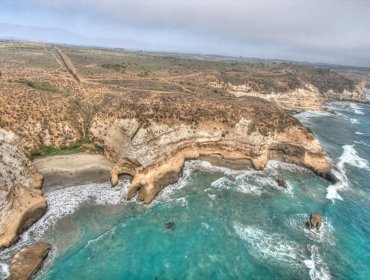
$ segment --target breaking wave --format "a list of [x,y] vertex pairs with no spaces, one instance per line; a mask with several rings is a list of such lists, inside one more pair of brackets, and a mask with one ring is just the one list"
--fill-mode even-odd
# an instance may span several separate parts
[[270,234],[258,228],[249,226],[244,226],[238,223],[234,223],[234,229],[236,233],[245,243],[249,251],[255,258],[276,266],[287,267],[298,272],[308,269],[308,273],[311,279],[331,279],[329,268],[320,255],[317,246],[311,245],[306,246],[294,241],[288,240],[285,236],[278,234]]
[[318,243],[327,243],[331,245],[335,245],[334,236],[334,227],[327,218],[323,218],[323,222],[322,226],[319,231],[313,230],[309,230],[305,225],[309,219],[309,215],[305,214],[297,214],[289,217],[285,220],[285,225],[290,228],[291,228],[300,233],[302,233],[309,239]]
[[0,279],[8,279],[9,275],[10,277],[9,265],[5,263],[0,263]]
[[354,147],[354,145],[342,145],[343,151],[342,156],[340,156],[336,165],[337,169],[333,168],[332,171],[333,175],[339,180],[334,184],[328,185],[326,198],[333,200],[337,199],[339,200],[343,200],[341,196],[339,195],[338,191],[342,191],[348,189],[350,185],[348,179],[346,175],[346,165],[348,165],[359,168],[363,169],[370,170],[370,166],[368,161],[360,157]]
[[343,154],[339,157],[339,161],[337,165],[342,171],[345,167],[345,164],[351,165],[351,166],[360,168],[370,170],[370,166],[368,161],[360,157],[354,147],[354,145],[344,145],[343,148]]
[[335,183],[330,185],[327,187],[327,191],[326,198],[331,200],[334,201],[335,199],[342,200],[343,200],[341,196],[339,195],[338,191],[342,191],[348,188],[349,188],[349,183],[345,173],[343,170],[335,169],[333,168],[331,172],[338,180],[339,181]]
[[324,261],[319,253],[319,251],[318,247],[314,245],[307,246],[307,247],[311,255],[310,259],[303,260],[305,265],[309,270],[309,273],[310,279],[315,280],[328,280],[332,278],[330,272],[330,271],[327,265]]
[[[2,262],[6,262],[21,248],[41,239],[45,232],[53,228],[59,220],[68,215],[73,213],[83,205],[87,204],[104,205],[113,205],[125,202],[128,189],[130,185],[128,180],[121,180],[118,185],[114,188],[111,187],[110,183],[94,184],[90,184],[52,190],[45,193],[45,197],[48,203],[48,209],[44,216],[35,223],[26,231],[21,235],[19,241],[12,246],[0,252],[0,263],[1,261],[0,279],[5,278],[6,280],[7,268]],[[56,256],[55,248],[53,248],[50,259]]]
[[286,189],[279,187],[276,181],[276,177],[281,170],[295,172],[310,172],[309,170],[303,167],[292,164],[272,160],[268,162],[267,166],[262,171],[247,167],[245,170],[235,170],[225,167],[215,166],[206,161],[196,160],[189,160],[191,161],[186,161],[182,171],[182,175],[177,182],[168,186],[161,191],[155,199],[154,204],[164,200],[171,200],[172,196],[186,185],[191,177],[191,174],[195,171],[199,171],[213,173],[221,173],[225,175],[212,183],[211,186],[220,189],[233,189],[239,192],[259,195],[263,193],[264,189],[268,188],[282,191],[288,194],[292,194],[292,187],[287,181],[287,187]]
[[360,115],[364,115],[364,114],[363,110],[359,104],[352,102],[333,101],[329,103],[325,106],[329,109],[337,111],[342,111],[356,114]]
[[323,111],[317,111],[307,110],[294,115],[297,119],[298,119],[304,124],[309,124],[313,118],[324,117],[329,117],[334,115],[334,114],[329,112]]
[[[21,248],[32,244],[33,242],[41,240],[46,232],[54,227],[60,219],[75,212],[84,205],[114,205],[124,203],[128,203],[126,200],[127,194],[130,184],[129,179],[122,178],[114,189],[109,182],[100,184],[89,184],[64,188],[60,188],[48,189],[45,193],[45,197],[48,203],[48,209],[44,216],[23,233],[17,243],[10,247],[0,252],[0,279],[6,279],[9,273],[7,264],[12,256]],[[261,195],[267,189],[277,189],[283,192],[292,193],[292,188],[288,181],[288,188],[286,189],[279,187],[276,181],[276,177],[281,170],[296,172],[311,172],[305,168],[294,165],[275,161],[269,161],[265,169],[260,171],[249,168],[245,170],[234,170],[224,167],[215,166],[205,161],[194,160],[196,161],[187,161],[184,166],[182,174],[178,182],[163,189],[152,204],[145,207],[152,207],[161,201],[169,201],[173,200],[177,205],[184,207],[188,207],[188,202],[186,197],[179,198],[172,195],[183,188],[191,178],[191,174],[196,170],[206,172],[221,173],[225,175],[212,183],[211,188],[232,188],[239,192],[247,193],[255,195]],[[53,247],[45,266],[52,262],[58,254],[55,247]],[[210,193],[209,197],[211,201],[215,199],[215,194]]]

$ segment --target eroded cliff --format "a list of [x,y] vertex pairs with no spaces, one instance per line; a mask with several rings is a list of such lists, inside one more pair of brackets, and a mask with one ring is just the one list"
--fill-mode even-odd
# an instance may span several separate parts
[[243,96],[256,96],[274,102],[284,109],[293,110],[303,110],[307,109],[318,110],[324,109],[324,102],[330,100],[346,100],[362,102],[368,102],[367,97],[363,89],[364,87],[363,81],[364,77],[360,78],[351,76],[334,68],[330,69],[286,63],[276,64],[266,64],[254,65],[253,71],[226,71],[214,76],[209,82],[210,86],[218,89],[225,90],[231,94],[238,97]]
[[220,81],[218,82],[211,82],[210,86],[220,89],[222,89],[237,97],[246,96],[251,96],[263,98],[263,99],[274,102],[282,108],[289,110],[323,110],[325,107],[325,102],[329,100],[342,100],[364,102],[368,102],[367,97],[364,91],[360,86],[356,86],[352,89],[346,89],[336,90],[330,89],[326,91],[320,91],[315,85],[307,83],[298,88],[280,91],[274,91],[272,90],[268,92],[256,91],[248,84],[239,84],[225,83]]
[[22,147],[22,142],[20,138],[12,132],[0,129],[0,248],[8,246],[17,239],[17,235],[29,226],[35,221],[41,217],[46,210],[47,204],[40,189],[42,184],[42,177],[33,167],[31,163],[26,156]]
[[[196,159],[202,156],[220,156],[231,161],[249,160],[254,168],[259,169],[264,168],[270,158],[306,166],[322,176],[330,172],[330,165],[320,144],[311,132],[283,110],[270,103],[256,97],[245,97],[241,99],[228,98],[221,103],[218,99],[213,100],[213,107],[209,109],[213,114],[208,114],[194,122],[184,116],[180,122],[179,115],[190,113],[185,110],[181,111],[186,104],[178,104],[167,110],[168,116],[160,121],[150,117],[143,122],[139,117],[106,119],[96,116],[93,121],[90,131],[94,138],[105,150],[106,155],[116,164],[111,173],[111,180],[113,185],[117,184],[119,174],[129,174],[134,177],[128,195],[129,200],[138,192],[138,199],[146,203],[150,203],[164,186],[176,181],[186,159]],[[233,118],[228,121],[224,118],[225,110],[231,110],[232,106],[240,109],[233,112]],[[194,103],[193,109],[202,106],[198,103]]]

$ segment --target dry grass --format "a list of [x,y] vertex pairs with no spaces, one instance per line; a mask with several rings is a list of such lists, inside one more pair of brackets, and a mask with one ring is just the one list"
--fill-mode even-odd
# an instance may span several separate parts
[[344,69],[335,70],[321,69],[309,66],[280,63],[261,63],[230,60],[222,60],[210,57],[206,59],[155,54],[150,54],[95,48],[75,48],[32,43],[0,42],[0,127],[9,128],[24,137],[27,141],[29,150],[34,149],[41,150],[47,147],[69,147],[81,139],[89,138],[89,127],[93,118],[101,118],[108,121],[118,118],[136,118],[144,125],[153,120],[168,122],[187,122],[195,125],[203,120],[215,120],[233,126],[244,113],[256,119],[251,128],[267,134],[270,129],[266,123],[259,125],[260,118],[270,120],[271,126],[285,127],[291,125],[292,119],[287,119],[287,123],[275,124],[277,118],[273,117],[284,112],[265,101],[249,97],[237,98],[230,95],[222,88],[217,89],[210,85],[215,82],[230,82],[234,84],[248,84],[251,89],[261,93],[284,92],[296,88],[305,87],[307,83],[312,83],[321,91],[332,89],[339,91],[346,89],[351,90],[358,81],[353,76],[353,71],[347,75]]

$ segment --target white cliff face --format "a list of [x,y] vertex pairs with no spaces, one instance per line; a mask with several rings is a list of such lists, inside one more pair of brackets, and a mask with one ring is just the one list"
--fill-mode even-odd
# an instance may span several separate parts
[[[302,165],[310,168],[319,173],[324,174],[330,171],[330,166],[318,141],[307,129],[297,122],[283,130],[269,123],[270,120],[262,120],[258,123],[244,115],[233,127],[214,121],[204,121],[196,125],[176,122],[166,123],[150,122],[150,125],[140,126],[136,119],[118,119],[111,123],[96,119],[92,123],[90,131],[96,141],[103,146],[108,157],[118,164],[112,169],[111,180],[113,185],[117,184],[119,174],[126,173],[134,177],[128,196],[132,197],[139,191],[139,199],[149,204],[161,189],[176,179],[186,159],[194,159],[204,156],[221,155],[224,159],[237,160],[249,160],[256,169],[264,168],[267,163],[268,159],[277,159]],[[258,131],[264,125],[268,126],[267,130]],[[282,118],[292,118],[286,114],[282,116],[275,116]]]
[[223,86],[230,94],[232,94],[237,97],[246,96],[250,96],[259,97],[269,101],[274,102],[284,109],[293,110],[315,109],[318,110],[322,109],[323,104],[324,100],[317,88],[307,83],[306,88],[301,88],[284,92],[274,92],[267,94],[262,93],[253,91],[248,85],[235,85],[228,83]]
[[339,93],[335,92],[332,90],[327,91],[324,95],[326,98],[327,99],[340,100],[357,101],[361,102],[368,101],[365,91],[359,86],[358,85],[354,91],[352,91],[344,90],[343,92]]
[[250,96],[262,98],[268,101],[273,102],[280,106],[281,108],[289,110],[306,110],[304,109],[321,110],[324,108],[324,102],[331,99],[338,100],[342,100],[361,101],[359,102],[367,101],[366,95],[363,89],[358,85],[354,91],[343,90],[343,92],[337,92],[330,90],[321,94],[319,90],[312,84],[305,84],[305,87],[287,91],[288,92],[279,92],[263,93],[254,91],[251,87],[246,84],[236,85],[231,83],[217,82],[212,82],[208,84],[213,87],[226,90],[231,94],[237,97]]
[[31,163],[25,155],[24,151],[21,146],[22,142],[20,138],[12,132],[0,129],[0,248],[8,246],[16,239],[17,233],[31,224],[34,220],[39,218],[46,209],[46,202],[41,191],[42,176],[36,172]]

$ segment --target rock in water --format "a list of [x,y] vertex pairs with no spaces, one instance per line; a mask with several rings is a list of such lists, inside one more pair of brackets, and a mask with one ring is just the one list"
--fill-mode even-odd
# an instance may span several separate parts
[[44,260],[47,256],[49,252],[51,247],[49,243],[43,242],[38,242],[33,245],[29,247],[26,247],[20,250],[12,259],[10,265],[10,275],[9,280],[26,280],[31,278],[41,267]]
[[277,180],[276,180],[279,186],[285,188],[287,188],[287,184],[284,178],[285,177],[279,176],[278,176]]
[[306,224],[306,225],[310,230],[316,228],[316,230],[319,230],[321,228],[322,224],[322,217],[320,213],[316,212],[310,214],[309,220]]
[[171,222],[173,221],[166,223],[165,225],[166,229],[170,229],[173,230],[177,227],[176,226],[175,222]]

